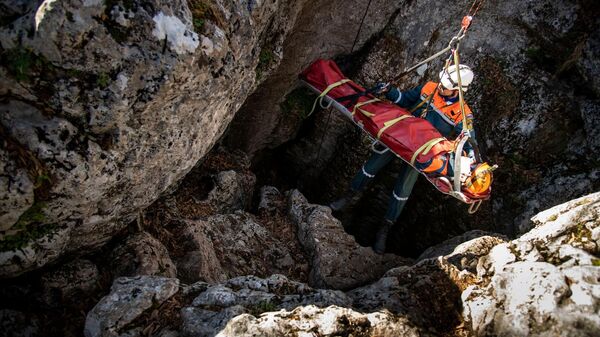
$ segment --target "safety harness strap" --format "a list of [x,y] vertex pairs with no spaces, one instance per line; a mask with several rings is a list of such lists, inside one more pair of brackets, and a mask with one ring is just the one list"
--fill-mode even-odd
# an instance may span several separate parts
[[436,138],[432,139],[421,146],[413,155],[411,159],[411,165],[413,165],[414,166],[416,159],[420,154],[427,154],[433,147],[434,146],[439,143],[446,139],[443,137],[438,137],[440,138]]
[[350,81],[350,79],[343,79],[339,81],[331,84],[316,98],[313,104],[313,106],[310,112],[307,116],[311,116],[314,111],[318,102],[321,107],[325,108],[327,108],[322,105],[322,100],[330,91],[336,87],[346,83]]
[[397,123],[407,118],[414,117],[411,115],[403,115],[401,116],[396,118],[385,122],[383,127],[380,129],[377,135],[377,139],[380,139],[381,136],[384,132],[386,130]]
[[364,102],[359,103],[355,105],[352,111],[352,115],[354,115],[355,114],[357,109],[368,117],[370,117],[374,116],[374,114],[369,112],[359,108],[362,108],[360,107],[376,102],[381,100],[377,98],[373,98]]

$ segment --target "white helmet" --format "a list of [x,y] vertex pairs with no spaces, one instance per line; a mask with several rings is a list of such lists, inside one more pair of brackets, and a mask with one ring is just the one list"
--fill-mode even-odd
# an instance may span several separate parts
[[[440,81],[443,87],[450,90],[458,90],[458,78],[455,65],[450,65],[447,69],[445,68],[439,73]],[[473,71],[466,65],[461,64],[459,65],[461,81],[463,91],[467,91],[468,87],[471,83],[473,81],[474,75]]]

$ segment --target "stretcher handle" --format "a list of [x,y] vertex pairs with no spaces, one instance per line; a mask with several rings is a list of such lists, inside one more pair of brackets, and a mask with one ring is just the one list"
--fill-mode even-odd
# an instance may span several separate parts
[[[389,149],[389,148],[378,140],[375,140],[371,145],[371,151],[380,155],[390,150]],[[379,144],[383,146],[383,150],[378,150],[377,147],[378,143]]]

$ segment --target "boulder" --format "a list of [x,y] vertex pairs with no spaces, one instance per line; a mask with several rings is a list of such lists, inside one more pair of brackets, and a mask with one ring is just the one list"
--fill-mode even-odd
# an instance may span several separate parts
[[254,189],[254,185],[256,181],[256,177],[252,174],[244,174],[231,170],[218,173],[216,177],[215,188],[209,193],[208,202],[212,204],[216,213],[223,214],[246,209],[250,206]]
[[321,336],[326,337],[343,336],[433,336],[429,333],[423,332],[412,324],[408,318],[398,317],[386,311],[370,313],[361,313],[347,308],[332,306],[325,308],[310,305],[296,308],[289,311],[285,310],[265,313],[258,317],[248,314],[241,315],[234,318],[215,336],[219,337],[284,336]]
[[297,307],[311,304],[321,307],[326,307],[332,305],[349,306],[352,301],[343,293],[335,290],[313,289],[305,284],[289,280],[284,275],[272,275],[271,277],[263,279],[252,276],[237,277],[220,284],[210,286],[193,300],[192,306],[183,308],[182,313],[183,324],[182,329],[184,336],[196,337],[213,336],[223,329],[228,322],[233,318],[244,313],[250,313],[257,316],[264,312],[275,311],[282,309],[291,310]]
[[111,271],[114,277],[125,276],[150,275],[169,277],[171,278],[176,277],[177,273],[175,265],[171,259],[167,250],[160,242],[147,232],[139,232],[129,236],[112,251],[109,258],[109,263],[111,267]]
[[391,254],[378,255],[369,247],[361,247],[344,229],[340,221],[333,217],[329,208],[324,206],[309,204],[304,196],[298,190],[291,190],[288,196],[288,209],[289,215],[296,224],[300,241],[311,261],[311,269],[309,281],[312,286],[339,289],[351,289],[375,280],[382,276],[385,272],[393,267],[410,264],[412,260]]
[[180,237],[183,243],[184,251],[182,255],[176,259],[180,276],[187,282],[202,280],[210,282],[221,282],[229,278],[250,274],[262,276],[266,276],[276,273],[288,274],[297,274],[306,268],[306,262],[301,254],[291,252],[289,247],[290,243],[280,241],[252,215],[241,211],[231,214],[211,216],[205,220],[189,221],[183,221]]
[[599,247],[592,234],[600,227],[600,193],[594,193],[551,208],[532,217],[532,230],[515,240],[495,246],[487,256],[481,258],[477,267],[479,282],[465,290],[462,294],[464,320],[475,336],[509,336],[520,335],[535,336],[564,335],[573,336],[596,335],[600,333],[600,320],[597,309],[600,304],[600,270],[598,264]]
[[599,293],[600,287],[595,281],[600,277],[600,269],[594,266],[561,268],[545,262],[533,262],[523,261],[510,264],[494,274],[488,287],[482,289],[477,287],[467,289],[461,296],[465,305],[463,314],[473,328],[473,333],[478,336],[513,336],[517,335],[528,336],[540,336],[555,335],[576,336],[595,335],[600,333],[600,319],[596,309],[600,301]]
[[100,279],[99,271],[95,264],[88,260],[82,259],[76,259],[61,266],[55,270],[42,276],[41,280],[43,291],[42,297],[44,302],[51,307],[61,306],[65,304],[75,304],[80,303],[82,298],[86,298],[92,296],[97,289]]
[[429,248],[418,257],[416,261],[420,261],[441,256],[461,270],[467,270],[472,273],[476,273],[476,269],[479,258],[488,254],[492,248],[508,239],[505,236],[478,230],[473,230],[445,241],[438,245]]
[[430,331],[437,335],[443,335],[455,330],[461,324],[461,309],[460,300],[461,292],[475,282],[475,277],[467,271],[462,271],[441,257],[436,259],[428,259],[411,266],[403,266],[389,270],[382,278],[372,284],[351,290],[346,294],[353,299],[353,308],[362,312],[373,312],[385,309],[400,317],[406,317],[411,323],[425,331]]
[[179,280],[175,279],[155,276],[138,276],[136,277],[124,277],[116,279],[113,283],[110,294],[102,298],[87,315],[85,323],[84,335],[87,337],[99,337],[118,336],[122,329],[141,315],[147,310],[163,303],[177,293],[179,289]]

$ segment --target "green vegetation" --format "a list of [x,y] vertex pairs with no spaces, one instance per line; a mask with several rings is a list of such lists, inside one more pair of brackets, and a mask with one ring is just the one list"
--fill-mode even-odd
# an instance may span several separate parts
[[36,202],[26,211],[22,215],[11,229],[17,231],[16,233],[4,236],[0,241],[0,251],[7,251],[19,249],[24,247],[33,240],[36,240],[52,232],[57,228],[52,224],[41,225],[46,218],[43,210],[48,206],[43,202]]
[[30,49],[21,47],[5,51],[2,56],[2,61],[6,66],[10,74],[14,76],[19,82],[29,81],[34,73],[40,73],[54,70],[52,65],[43,57],[36,54]]
[[34,187],[36,189],[41,187],[45,184],[51,184],[51,178],[46,174],[48,173],[41,173],[41,174],[37,176],[36,181]]
[[287,115],[294,114],[298,116],[303,119],[305,119],[312,108],[315,99],[315,95],[308,89],[303,87],[301,87],[294,90],[287,95],[284,101],[280,105],[282,112]]
[[196,32],[200,32],[202,29],[205,23],[205,19],[198,18],[194,18],[193,21],[194,29]]
[[268,69],[274,59],[274,54],[271,49],[273,48],[269,45],[265,46],[263,46],[259,55],[259,62],[255,70],[256,74],[256,78],[259,82],[262,79],[264,74]]
[[265,67],[269,65],[272,62],[274,58],[274,56],[273,52],[269,49],[262,49],[259,55],[259,67],[261,66]]
[[13,235],[8,235],[4,237],[0,241],[0,252],[9,251],[15,250],[23,248],[32,241],[39,239],[43,237],[56,231],[57,227],[53,224],[49,224],[42,226],[32,226],[20,231]]
[[600,266],[600,259],[592,259],[592,265],[595,266]]
[[249,308],[250,314],[257,317],[261,314],[265,312],[269,312],[276,311],[277,309],[277,305],[269,300],[265,300],[260,302],[253,306],[253,307]]
[[207,20],[212,20],[218,27],[224,28],[226,22],[219,10],[216,10],[215,8],[209,0],[188,0],[188,5],[192,14],[193,22],[194,27],[195,31],[199,33],[203,28]]
[[26,211],[20,216],[18,220],[13,227],[15,229],[23,229],[32,224],[37,223],[44,221],[45,217],[43,210],[47,205],[43,202],[36,202]]
[[552,221],[551,222],[556,220],[558,218],[558,214],[555,214],[551,216],[548,218],[548,221]]
[[101,73],[97,75],[96,81],[96,85],[99,87],[103,89],[107,87],[108,86],[110,82],[110,78],[109,75],[103,72],[101,72]]

